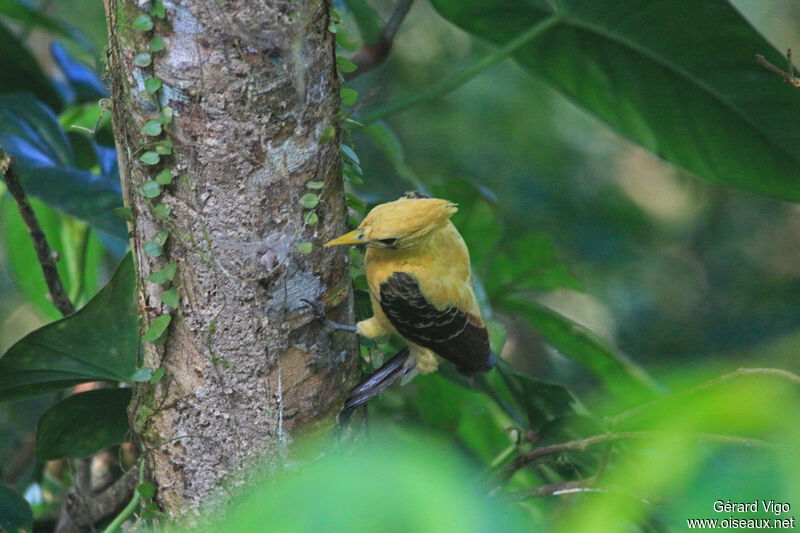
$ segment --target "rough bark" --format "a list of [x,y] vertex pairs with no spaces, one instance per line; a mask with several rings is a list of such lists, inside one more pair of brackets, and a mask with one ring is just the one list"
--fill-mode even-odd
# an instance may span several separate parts
[[[133,21],[152,5],[132,0],[105,0],[109,23],[109,64],[114,122],[125,201],[132,211],[131,238],[138,276],[142,332],[157,316],[171,312],[172,318],[164,344],[143,342],[143,365],[166,370],[159,382],[138,386],[130,412],[133,428],[145,450],[150,478],[158,486],[157,501],[172,515],[184,514],[245,478],[255,461],[267,457],[280,460],[293,436],[301,431],[330,429],[358,370],[355,339],[345,334],[328,335],[301,299],[323,302],[333,319],[352,320],[352,298],[344,251],[323,250],[320,244],[344,230],[345,217],[337,138],[320,142],[325,130],[336,126],[339,96],[333,35],[328,31],[329,4],[321,0],[165,0],[166,19],[153,18],[153,30],[133,30]],[[145,278],[171,262],[178,263],[172,286],[179,288],[179,308],[173,311],[160,301],[169,283],[153,283]],[[174,181],[152,200],[139,192],[141,185],[166,168],[173,169]],[[170,139],[175,150],[155,165],[144,164],[138,158],[155,143]],[[142,126],[162,113],[165,105],[174,109],[174,117],[160,136],[143,135]],[[150,66],[136,67],[136,55],[147,50],[153,34],[161,36],[167,48],[153,54]],[[299,199],[308,192],[319,192],[318,223],[312,226]],[[162,256],[154,257],[145,248],[163,230],[169,232]],[[144,80],[154,75],[164,83],[154,97],[146,93]],[[297,250],[300,242],[314,243],[309,255]],[[325,182],[321,191],[306,188],[309,181]]]

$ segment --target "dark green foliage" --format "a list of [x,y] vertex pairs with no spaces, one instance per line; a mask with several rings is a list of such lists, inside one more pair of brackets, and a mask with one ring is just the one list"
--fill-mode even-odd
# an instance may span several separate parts
[[647,373],[627,357],[610,347],[594,334],[565,317],[537,303],[511,299],[502,299],[499,304],[505,311],[526,318],[536,330],[542,334],[553,346],[563,354],[589,369],[603,381],[614,393],[629,397],[632,404],[653,398],[659,390],[658,386]]
[[[351,80],[341,89],[343,133],[328,125],[319,142],[345,137],[340,151],[351,225],[373,205],[414,189],[458,203],[454,221],[471,250],[475,287],[495,353],[509,356],[490,372],[467,380],[450,365],[383,393],[370,404],[371,422],[389,429],[367,434],[365,450],[342,450],[330,443],[279,481],[248,489],[224,523],[207,526],[214,531],[600,531],[685,530],[685,517],[714,517],[709,505],[718,498],[799,500],[797,334],[800,330],[797,223],[794,207],[733,189],[794,201],[800,200],[800,92],[754,62],[758,53],[782,68],[786,62],[730,3],[633,0],[432,0],[431,4],[456,30],[422,3],[416,2],[386,64],[363,76],[351,59],[362,43],[375,44],[395,3],[347,0],[328,14],[340,48],[337,69]],[[140,338],[130,257],[100,293],[108,256],[121,257],[132,212],[121,208],[119,178],[107,114],[96,105],[107,89],[86,62],[98,56],[75,29],[23,2],[0,0],[0,14],[22,27],[12,33],[0,23],[0,146],[12,155],[50,243],[61,256],[58,268],[79,311],[63,321],[50,303],[25,229],[7,195],[0,202],[1,261],[18,288],[8,307],[24,309],[23,300],[50,322],[12,345],[0,360],[0,402],[32,398],[0,409],[0,456],[11,455],[38,424],[35,449],[40,458],[83,457],[126,440],[129,389],[113,388],[75,394],[51,406],[53,392],[90,380],[158,383],[169,378],[162,368],[138,368],[140,343],[165,341],[173,315],[154,316]],[[135,63],[148,69],[170,42],[156,34],[171,23],[171,12],[156,2],[131,19],[133,30],[148,33]],[[14,489],[0,484],[0,529],[30,528],[33,516],[18,492],[44,480],[33,465],[17,478]],[[67,39],[50,47],[63,79],[52,83],[29,52],[23,35],[34,27]],[[160,166],[135,192],[153,200],[156,215],[165,218],[174,175]],[[326,197],[325,181],[312,179],[297,196],[307,230],[321,222],[314,208]],[[163,286],[161,301],[181,316],[175,261],[146,278]],[[361,252],[350,251],[358,320],[371,316]],[[617,132],[705,182],[649,159],[564,103],[564,97]],[[512,61],[483,72],[476,65],[496,64],[498,50],[545,20],[550,25],[513,52]],[[402,342],[362,342],[368,372],[396,353]],[[403,101],[417,103],[408,113],[364,126],[357,120]],[[174,148],[163,140],[135,151],[140,163],[155,166]],[[155,138],[167,132],[173,111],[168,106],[141,131]],[[170,233],[161,230],[143,249],[160,257]],[[143,95],[159,95],[164,83],[146,74]],[[318,249],[317,239],[293,243],[304,254]],[[452,79],[472,79],[468,87],[436,89]],[[736,373],[735,368],[759,365],[788,369]],[[145,482],[137,491],[145,501],[158,493]],[[597,487],[597,492],[568,496],[564,484],[573,491]],[[152,517],[152,501],[137,510]],[[8,315],[0,304],[0,328]]]
[[16,167],[27,193],[44,201],[59,210],[84,221],[116,237],[123,238],[127,235],[124,223],[113,213],[113,209],[121,205],[119,177],[115,175],[99,175],[78,169],[72,145],[51,110],[30,95],[17,94],[0,96],[0,146],[16,158]]
[[21,495],[0,481],[0,531],[15,532],[22,532],[30,530],[33,524],[33,515],[29,505]]
[[520,49],[514,56],[521,65],[594,114],[627,137],[669,161],[707,179],[737,188],[795,201],[800,199],[796,178],[800,168],[800,105],[797,94],[774,82],[775,76],[755,63],[755,55],[761,53],[774,62],[782,65],[781,57],[726,0],[710,0],[697,3],[653,2],[649,0],[628,0],[609,2],[559,1],[557,14],[549,3],[514,0],[433,0],[433,4],[444,17],[477,36],[503,44],[547,17],[557,17],[558,23]]
[[[57,212],[32,198],[32,203],[38,219],[52,249],[65,258],[57,264],[59,272],[68,293],[75,296],[77,304],[82,304],[97,292],[103,249],[103,245],[95,234],[90,234],[86,231],[71,231],[70,225]],[[0,199],[0,236],[7,249],[13,249],[14,253],[9,255],[7,265],[17,284],[27,299],[49,320],[56,320],[62,316],[47,297],[41,270],[37,264],[35,253],[28,230],[25,226],[13,201],[8,195]],[[70,248],[85,249],[82,272],[76,272],[74,278],[72,264],[77,267],[77,257],[73,264],[69,252]]]
[[126,410],[131,398],[132,389],[113,388],[88,391],[73,395],[56,404],[40,417],[36,432],[36,457],[42,460],[51,460],[63,457],[81,458],[87,457],[108,447],[124,442],[130,430]]
[[4,24],[0,23],[0,40],[3,44],[3,53],[0,57],[0,93],[29,93],[40,100],[53,109],[59,110],[63,105],[62,99],[49,80],[44,74],[35,59],[25,47],[7,28]]
[[128,255],[121,264],[111,282],[88,304],[73,315],[43,327],[31,333],[12,346],[0,359],[0,401],[18,400],[85,382],[106,380],[111,381],[129,381],[136,369],[138,353],[138,314],[133,293],[135,285],[132,261]]

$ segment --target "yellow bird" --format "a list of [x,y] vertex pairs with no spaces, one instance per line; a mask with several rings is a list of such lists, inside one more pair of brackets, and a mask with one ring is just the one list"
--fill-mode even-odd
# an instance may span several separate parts
[[360,405],[414,368],[422,374],[436,371],[440,357],[455,364],[458,371],[467,376],[489,371],[496,361],[489,346],[487,331],[472,287],[469,252],[463,239],[450,219],[457,210],[456,205],[446,200],[428,197],[412,191],[395,201],[378,205],[369,212],[357,229],[330,241],[324,246],[345,245],[366,245],[365,269],[373,311],[373,317],[357,323],[355,327],[332,323],[334,327],[355,332],[371,340],[395,332],[408,342],[409,350],[402,352],[351,393],[351,400],[356,399]]

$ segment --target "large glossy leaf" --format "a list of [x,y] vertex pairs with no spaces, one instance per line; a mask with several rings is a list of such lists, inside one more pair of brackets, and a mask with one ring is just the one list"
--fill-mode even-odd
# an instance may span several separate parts
[[113,209],[122,205],[120,183],[115,177],[95,174],[77,168],[72,146],[50,110],[31,96],[22,94],[0,96],[0,146],[18,160],[16,168],[28,193],[41,199],[53,207],[121,239],[126,238],[126,229],[122,220],[113,213]]
[[671,162],[714,182],[788,200],[800,201],[800,98],[797,92],[755,62],[755,54],[762,54],[778,65],[786,62],[726,0],[691,2],[672,0],[562,0],[556,3],[539,0],[431,0],[442,16],[469,32],[498,44],[507,42],[551,16],[554,23],[518,50],[513,57],[527,70],[603,120],[620,133]]
[[65,77],[67,82],[68,96],[65,100],[70,103],[82,103],[95,101],[108,96],[108,92],[99,76],[93,69],[75,60],[60,42],[52,42],[50,49],[51,53]]
[[0,359],[0,402],[22,399],[84,382],[103,380],[116,381],[130,381],[136,369],[138,349],[138,316],[134,298],[135,284],[132,260],[129,254],[123,261],[112,279],[86,306],[71,316],[38,329],[14,344]]
[[29,505],[23,497],[17,492],[0,481],[0,531],[13,533],[31,531],[33,523],[33,515]]
[[63,37],[71,39],[78,43],[86,50],[91,50],[92,47],[87,37],[77,30],[62,21],[49,16],[42,11],[38,10],[32,3],[24,0],[0,0],[0,15],[4,16],[22,23],[25,27],[32,28],[39,28]]
[[131,399],[132,389],[115,388],[94,390],[72,395],[56,404],[41,416],[37,426],[35,446],[36,456],[42,460],[51,460],[63,457],[80,458],[87,457],[110,446],[124,442],[129,431],[127,407]]
[[2,54],[0,54],[0,93],[29,92],[53,109],[60,110],[63,104],[62,100],[50,81],[43,73],[37,61],[15,36],[0,22],[0,43],[2,43]]
[[593,372],[611,389],[618,394],[632,401],[642,401],[654,397],[660,389],[648,374],[623,354],[613,349],[590,331],[556,312],[537,303],[515,299],[505,299],[497,306],[505,311],[517,314],[527,319],[534,328],[554,347],[566,356]]

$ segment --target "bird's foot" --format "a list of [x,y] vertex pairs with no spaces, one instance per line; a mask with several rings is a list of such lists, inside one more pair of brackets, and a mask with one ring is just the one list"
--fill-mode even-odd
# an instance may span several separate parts
[[346,331],[353,333],[357,333],[357,327],[354,325],[344,324],[330,320],[326,317],[323,306],[321,304],[313,302],[307,299],[301,299],[301,302],[312,309],[318,319],[324,321],[328,329]]

